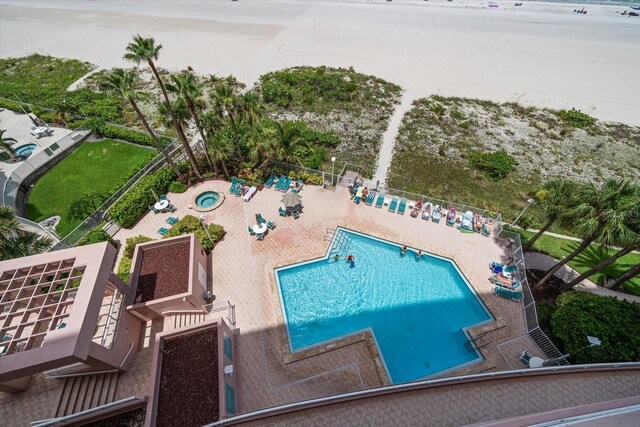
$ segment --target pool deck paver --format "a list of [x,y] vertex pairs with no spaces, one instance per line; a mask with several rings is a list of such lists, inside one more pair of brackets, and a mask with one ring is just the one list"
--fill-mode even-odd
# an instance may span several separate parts
[[[453,259],[499,323],[486,326],[495,330],[483,337],[481,343],[489,344],[481,349],[487,360],[453,372],[448,375],[507,369],[517,364],[517,358],[508,363],[495,345],[522,336],[522,348],[511,351],[520,354],[524,349],[539,355],[535,344],[526,335],[522,304],[504,300],[495,296],[488,280],[490,261],[507,260],[505,250],[492,238],[460,232],[454,228],[410,216],[408,211],[402,215],[351,201],[347,189],[339,187],[334,191],[308,185],[300,192],[304,208],[299,220],[278,215],[282,193],[269,188],[259,191],[249,203],[228,193],[230,184],[226,181],[214,180],[202,183],[181,194],[169,194],[170,201],[179,209],[172,216],[201,215],[188,207],[194,195],[202,191],[212,190],[225,193],[225,202],[217,209],[208,213],[205,222],[223,224],[227,234],[213,251],[213,289],[217,300],[230,300],[236,307],[237,325],[240,331],[239,358],[240,393],[243,412],[301,400],[381,385],[371,354],[364,342],[328,351],[297,362],[284,364],[284,354],[287,350],[282,316],[273,268],[324,256],[330,244],[325,238],[328,229],[344,227]],[[140,234],[159,239],[157,229],[166,225],[165,220],[169,215],[148,213],[131,230],[123,229],[114,236],[124,243],[125,238]],[[276,228],[268,232],[263,242],[249,235],[247,227],[254,225],[257,212],[276,223]]]

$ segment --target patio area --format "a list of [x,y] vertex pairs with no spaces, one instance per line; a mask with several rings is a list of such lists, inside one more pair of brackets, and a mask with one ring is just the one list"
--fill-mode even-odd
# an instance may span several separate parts
[[[180,194],[169,193],[168,198],[177,210],[172,213],[148,213],[131,229],[121,229],[114,237],[124,243],[127,238],[141,234],[156,239],[162,238],[156,230],[168,226],[166,219],[172,216],[181,218],[188,214],[198,217],[200,213],[189,208],[195,195],[205,191],[214,191],[225,194],[224,204],[207,214],[203,222],[221,224],[226,230],[225,238],[213,249],[211,269],[215,301],[230,300],[236,307],[236,316],[239,333],[239,388],[243,391],[241,413],[295,401],[385,385],[387,381],[380,368],[379,355],[365,333],[340,342],[329,349],[321,347],[302,358],[290,356],[273,268],[324,256],[330,244],[325,238],[329,229],[344,227],[453,259],[497,321],[471,330],[474,336],[487,332],[476,344],[481,345],[484,361],[450,372],[445,376],[520,368],[518,357],[525,349],[535,356],[544,356],[527,335],[522,303],[508,301],[493,295],[488,266],[491,261],[506,260],[506,250],[489,237],[461,232],[453,228],[423,220],[352,202],[347,189],[339,187],[334,191],[308,185],[301,191],[303,210],[298,219],[280,216],[278,211],[283,193],[270,189],[259,191],[249,202],[229,194],[230,182],[214,180],[199,184]],[[126,396],[148,393],[146,381],[127,381],[128,372],[120,379],[118,395]],[[277,225],[261,241],[250,235],[248,228],[255,226],[257,213]],[[162,324],[149,325],[149,343],[153,340],[154,330],[166,330],[173,325],[167,318]],[[144,352],[137,357],[144,359]]]

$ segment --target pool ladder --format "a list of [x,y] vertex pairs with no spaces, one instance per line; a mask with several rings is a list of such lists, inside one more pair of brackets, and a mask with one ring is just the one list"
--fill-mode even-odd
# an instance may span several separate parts
[[477,341],[478,340],[484,337],[488,332],[485,332],[475,337],[470,337],[464,344],[466,349],[470,352],[476,351],[484,347],[488,346],[491,342],[492,341],[489,341],[483,344],[478,344]]
[[326,233],[324,241],[333,241],[332,248],[330,254],[330,258],[336,254],[345,253],[348,249],[351,241],[347,235],[343,232],[337,231],[334,229],[328,228]]

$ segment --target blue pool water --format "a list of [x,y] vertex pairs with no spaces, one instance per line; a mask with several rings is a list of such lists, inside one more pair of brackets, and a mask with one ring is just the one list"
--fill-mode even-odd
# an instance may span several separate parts
[[[296,351],[369,328],[373,331],[392,381],[398,383],[420,379],[454,367],[481,359],[477,353],[468,351],[464,345],[467,339],[462,329],[490,320],[491,315],[467,284],[452,262],[438,257],[424,256],[416,262],[415,253],[410,251],[402,258],[399,254],[399,246],[339,228],[339,233],[345,233],[350,242],[340,261],[335,261],[330,257],[278,269],[276,274],[286,320],[291,349]],[[352,269],[344,259],[348,253],[355,256],[355,265]]]
[[220,199],[220,195],[216,192],[212,191],[208,191],[202,193],[196,197],[196,205],[202,208],[207,208],[211,207]]
[[28,144],[17,147],[14,151],[15,156],[22,156],[30,154],[37,146],[36,144]]

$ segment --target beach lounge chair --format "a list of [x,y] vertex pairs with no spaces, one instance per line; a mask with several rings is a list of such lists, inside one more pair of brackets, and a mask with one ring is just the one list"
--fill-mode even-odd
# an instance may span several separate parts
[[299,212],[300,211],[295,210],[291,211],[291,213],[294,219],[298,219],[299,217]]
[[411,216],[412,217],[417,218],[420,213],[422,209],[422,201],[418,200],[416,203],[410,214]]
[[496,295],[503,298],[508,299],[512,301],[519,301],[523,299],[524,297],[523,293],[518,291],[514,291],[503,288],[499,286],[495,286],[493,290]]
[[293,187],[291,191],[297,193],[299,193],[302,189],[304,185],[304,181],[301,179],[300,179],[296,181],[296,185]]
[[433,210],[431,216],[432,221],[438,223],[439,223],[442,217],[442,214],[441,214],[439,205],[436,205]]
[[466,230],[473,231],[473,227],[472,223],[473,219],[473,212],[470,211],[466,211],[463,216],[461,224],[461,228]]
[[166,219],[166,222],[170,225],[175,225],[178,220],[178,218],[176,217],[170,217]]
[[261,240],[260,241],[264,240],[265,235],[263,234],[265,233],[262,233],[257,235],[257,240]]
[[275,228],[276,224],[274,222],[270,221],[267,222],[267,227],[272,230]]
[[166,228],[162,227],[156,232],[162,236],[166,235],[166,234],[169,230]]
[[160,201],[168,200],[167,195],[165,194],[163,194],[159,196]]
[[257,216],[258,219],[261,224],[267,222],[261,214],[262,213],[258,213]]
[[287,216],[287,211],[281,208],[277,209],[279,210],[279,215],[285,217]]
[[160,211],[156,209],[155,208],[153,205],[150,205],[149,207],[150,208],[148,209],[156,214],[158,214]]
[[266,188],[270,188],[273,185],[276,178],[276,175],[273,171],[265,182],[264,185]]
[[398,202],[398,198],[397,196],[393,196],[392,200],[389,205],[388,211],[391,212],[395,212],[397,207]]
[[490,236],[492,232],[492,227],[493,225],[492,220],[487,220],[482,226],[482,235],[486,236]]
[[286,177],[284,183],[283,183],[281,191],[286,193],[290,188],[292,180],[290,177]]
[[429,202],[427,202],[424,207],[422,215],[422,219],[424,220],[428,220],[431,218],[432,204]]
[[376,192],[374,191],[370,191],[367,196],[366,201],[365,199],[365,204],[370,206],[372,205],[376,195]]
[[282,174],[276,183],[274,188],[278,191],[281,191],[281,188],[286,179],[287,178],[283,175]]
[[456,209],[454,208],[450,208],[447,214],[446,221],[446,225],[451,226],[453,226],[455,223],[456,213]]
[[407,199],[403,197],[400,201],[398,208],[397,213],[403,215],[406,209]]
[[254,232],[252,227],[250,226],[248,226],[248,231],[250,235],[250,236],[254,236],[255,234],[255,232]]
[[234,176],[233,178],[232,176],[232,183],[230,187],[229,191],[232,195],[234,193],[238,183],[238,179]]
[[374,205],[378,208],[382,208],[384,201],[385,197],[385,193],[386,192],[382,191],[378,194],[378,196],[376,200],[376,205]]
[[526,350],[524,351],[523,351],[519,358],[519,360],[524,366],[529,367],[529,365],[530,361],[533,356]]
[[169,204],[165,210],[165,211],[170,212],[172,213],[176,211],[176,209],[174,205],[170,204]]

